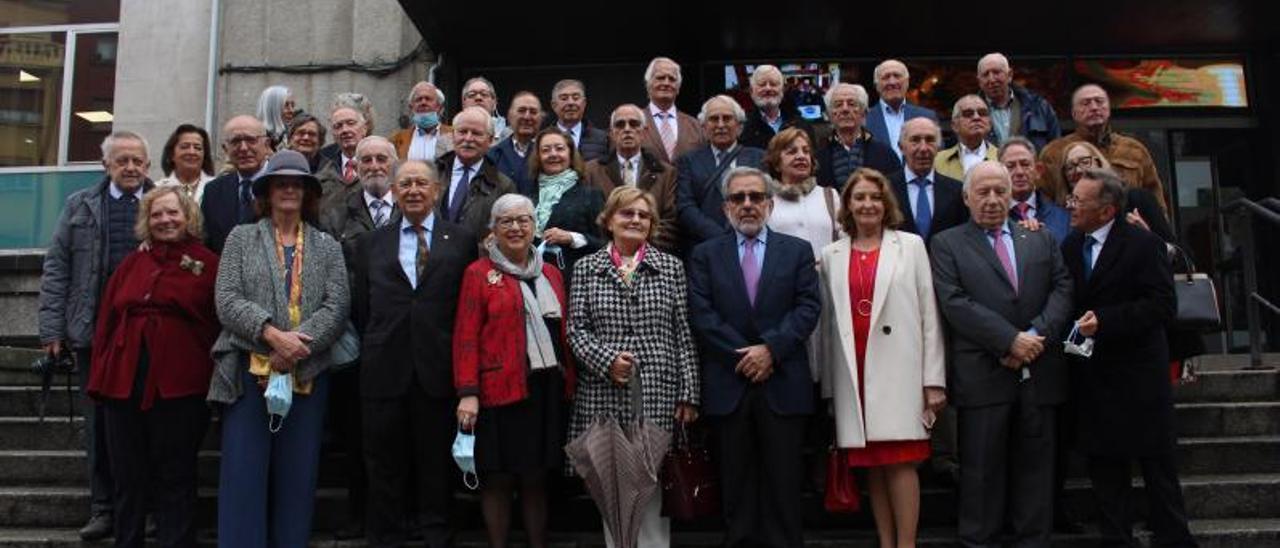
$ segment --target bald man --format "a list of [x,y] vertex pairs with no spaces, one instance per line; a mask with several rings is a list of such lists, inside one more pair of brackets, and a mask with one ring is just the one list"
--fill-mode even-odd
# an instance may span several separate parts
[[1012,83],[1012,71],[1008,58],[999,52],[984,55],[977,64],[977,76],[982,96],[991,111],[991,127],[988,139],[998,147],[1013,136],[1024,136],[1039,150],[1062,134],[1056,113],[1047,100],[1026,89]]
[[867,112],[866,127],[872,134],[874,139],[891,145],[900,160],[904,159],[900,146],[900,137],[902,128],[906,121],[922,117],[938,122],[936,114],[930,109],[906,102],[909,85],[909,72],[905,64],[898,60],[890,59],[884,61],[873,70],[874,81],[879,99]]
[[206,187],[201,207],[204,224],[206,246],[216,253],[220,253],[227,236],[236,225],[254,221],[252,183],[253,177],[262,167],[271,151],[262,122],[250,115],[238,115],[227,121],[220,136],[223,152],[234,168],[209,182]]

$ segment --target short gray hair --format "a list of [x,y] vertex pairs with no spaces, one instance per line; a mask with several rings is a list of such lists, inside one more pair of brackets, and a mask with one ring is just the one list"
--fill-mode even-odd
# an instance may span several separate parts
[[428,179],[436,184],[441,182],[440,174],[433,162],[414,159],[412,160],[406,160],[395,165],[392,176],[392,181],[397,180],[402,170],[410,165],[421,165],[425,167],[428,174]]
[[644,116],[644,110],[632,103],[626,103],[616,107],[611,113],[609,120],[610,126],[611,128],[618,113],[625,108],[633,109],[640,114],[641,129],[647,128],[647,117]]
[[553,86],[551,93],[551,100],[556,100],[556,96],[564,89],[570,86],[575,86],[579,88],[584,96],[586,95],[585,85],[580,80],[574,79],[563,79],[556,82]]
[[487,227],[492,230],[495,226],[498,217],[507,212],[519,208],[527,208],[531,213],[535,211],[535,206],[531,199],[521,194],[515,193],[509,193],[501,196],[496,200],[492,206]]
[[1103,205],[1114,205],[1117,210],[1117,217],[1126,210],[1126,185],[1123,179],[1113,170],[1109,168],[1092,168],[1085,171],[1082,179],[1088,179],[1097,181],[1101,183],[1101,187],[1099,191],[1099,202]]
[[989,164],[997,168],[999,173],[1005,184],[1006,188],[1012,188],[1011,176],[1007,168],[1000,162],[989,160],[983,160],[969,168],[964,173],[962,184],[962,191],[966,196],[974,178],[974,174],[981,165]]
[[910,74],[906,64],[896,59],[886,59],[876,66],[873,71],[873,81],[876,82],[878,88],[878,83],[881,73],[886,66],[892,63],[895,63],[903,67],[905,78],[909,83],[910,79]]
[[682,76],[680,64],[670,58],[660,56],[652,59],[648,65],[644,73],[644,81],[646,85],[652,80],[656,67],[659,62],[666,62],[675,66],[677,88],[682,84]]
[[997,52],[989,53],[980,58],[977,64],[977,68],[980,72],[983,64],[988,61],[995,61],[1006,70],[1011,70],[1011,67],[1007,57],[1001,53]]
[[750,76],[749,80],[750,84],[755,85],[757,82],[758,78],[762,78],[767,74],[772,74],[777,75],[781,80],[783,77],[782,72],[776,66],[769,64],[763,64],[758,66],[757,66]]
[[722,95],[716,95],[708,99],[704,102],[698,115],[698,121],[705,124],[708,107],[714,102],[719,101],[727,102],[731,107],[738,122],[741,124],[746,122],[746,113],[738,102],[728,95],[720,94]]
[[101,142],[102,160],[109,160],[118,140],[133,140],[139,142],[142,146],[148,160],[151,158],[149,144],[146,139],[136,132],[125,130],[115,130]]
[[466,89],[470,87],[473,83],[480,82],[486,87],[495,100],[497,99],[497,94],[495,86],[486,78],[482,76],[477,76],[467,80],[462,87],[463,92],[465,93]]
[[482,108],[477,106],[472,106],[466,108],[459,112],[453,117],[452,122],[453,126],[457,126],[460,119],[465,115],[470,112],[478,116],[482,115],[484,120],[484,125],[490,136],[492,136],[494,132],[493,118],[489,113]]
[[[906,128],[908,123],[915,122],[919,120],[927,121],[933,129],[939,145],[940,147],[942,143],[942,132],[940,124],[932,118],[921,116],[904,121],[902,127],[903,130]],[[902,131],[901,130],[899,138],[899,146],[901,147],[907,135],[905,131]]]
[[756,168],[744,166],[740,166],[728,170],[723,176],[721,180],[720,188],[722,199],[728,199],[728,190],[731,182],[737,178],[750,177],[759,177],[763,182],[765,186],[765,192],[768,197],[772,197],[775,183],[772,177],[766,172]]
[[1013,136],[1006,138],[1005,142],[1000,145],[998,149],[997,157],[1002,160],[1009,148],[1021,146],[1030,152],[1034,160],[1037,156],[1037,151],[1033,142],[1023,136]]
[[352,92],[344,92],[336,95],[330,112],[331,114],[341,108],[348,108],[352,109],[361,115],[368,134],[373,134],[375,113],[372,102],[363,94]]
[[869,110],[869,95],[863,86],[859,84],[853,84],[844,82],[840,82],[830,87],[824,96],[824,106],[829,113],[832,109],[832,102],[834,97],[834,93],[839,89],[849,89],[853,92],[855,100],[863,111]]
[[956,120],[960,119],[960,103],[967,99],[972,99],[981,103],[986,106],[985,100],[980,96],[976,94],[971,93],[962,96],[954,102],[951,117],[952,123],[955,123]]
[[444,92],[432,83],[427,81],[421,81],[416,83],[410,90],[406,98],[406,103],[412,103],[414,97],[419,89],[426,86],[431,86],[435,91],[435,95],[442,109],[446,103]]
[[397,152],[394,145],[386,138],[378,135],[370,135],[360,140],[357,145],[355,150],[357,159],[361,150],[366,148],[379,146],[383,147],[389,152],[393,165],[397,162],[398,158]]

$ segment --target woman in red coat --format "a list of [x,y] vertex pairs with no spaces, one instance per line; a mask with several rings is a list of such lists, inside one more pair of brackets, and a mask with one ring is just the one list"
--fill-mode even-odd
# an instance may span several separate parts
[[567,301],[560,272],[553,265],[545,264],[532,247],[535,214],[533,202],[523,195],[507,194],[496,200],[489,218],[493,236],[486,244],[487,255],[472,263],[464,273],[453,341],[454,378],[460,401],[457,411],[459,426],[475,432],[475,460],[481,486],[482,507],[491,547],[507,546],[511,498],[517,483],[520,488],[524,523],[531,547],[546,547],[546,485],[548,474],[560,468],[563,455],[566,402],[571,395],[575,373],[565,334]]
[[205,399],[213,368],[209,350],[220,331],[214,304],[214,284],[219,258],[203,245],[199,205],[176,187],[160,187],[147,193],[141,202],[135,232],[145,249],[129,254],[114,273],[101,300],[93,345],[88,393],[103,403],[107,448],[115,481],[114,512],[116,547],[143,547],[147,509],[152,507],[160,546],[194,546],[197,453],[209,421]]

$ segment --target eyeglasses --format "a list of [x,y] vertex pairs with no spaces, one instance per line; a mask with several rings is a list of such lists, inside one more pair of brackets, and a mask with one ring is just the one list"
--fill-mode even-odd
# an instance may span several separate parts
[[518,215],[520,216],[496,218],[494,223],[496,227],[503,228],[528,227],[532,225],[533,221],[533,217],[528,215]]
[[630,208],[624,208],[616,211],[615,215],[622,217],[623,219],[632,220],[632,219],[649,220],[652,218],[652,212]]
[[1103,164],[1098,159],[1092,156],[1087,156],[1071,161],[1067,161],[1064,165],[1064,169],[1068,171],[1077,170],[1083,170],[1092,167],[1099,167]]
[[770,199],[770,196],[764,192],[756,191],[750,192],[739,192],[731,194],[726,199],[734,205],[741,205],[749,201],[752,203],[762,203]]
[[250,146],[251,147],[256,145],[264,136],[260,135],[241,135],[237,136],[234,136],[224,141],[225,145],[229,148],[234,149],[244,145]]
[[1069,195],[1066,199],[1066,206],[1070,208],[1075,208],[1091,204],[1094,201],[1091,199],[1087,200],[1083,200],[1073,195]]
[[643,124],[641,120],[637,119],[619,119],[613,121],[612,126],[615,129],[625,129],[629,127],[633,129],[639,129]]
[[985,108],[967,108],[959,110],[959,114],[961,118],[982,117],[984,118],[989,116],[989,110]]

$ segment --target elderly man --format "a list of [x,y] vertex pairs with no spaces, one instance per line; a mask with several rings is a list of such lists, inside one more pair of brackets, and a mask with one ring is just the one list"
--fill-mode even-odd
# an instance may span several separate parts
[[590,126],[585,117],[587,102],[584,85],[580,80],[566,79],[556,82],[551,92],[551,108],[557,118],[551,123],[561,131],[571,136],[575,145],[584,161],[591,161],[605,156],[609,148],[608,134],[604,131]]
[[621,186],[635,186],[652,194],[657,205],[655,216],[658,227],[652,243],[660,249],[678,255],[680,239],[675,203],[676,171],[674,167],[660,160],[650,152],[642,149],[642,137],[645,131],[646,118],[642,109],[633,104],[623,104],[611,112],[609,140],[615,145],[611,154],[586,164],[586,183],[600,188],[606,196],[615,188]]
[[221,136],[223,151],[234,169],[224,173],[207,184],[201,204],[206,246],[216,253],[221,253],[224,242],[231,231],[237,225],[254,221],[256,217],[253,207],[252,178],[262,167],[270,153],[270,147],[263,124],[253,116],[242,115],[233,117],[224,125]]
[[959,539],[962,546],[983,547],[1000,545],[1007,525],[1012,534],[1011,545],[1049,547],[1052,527],[1054,498],[1055,413],[1068,394],[1068,370],[1060,341],[1072,313],[1072,281],[1054,238],[1042,231],[1032,232],[1009,220],[1012,186],[1009,172],[996,161],[980,161],[964,177],[964,199],[972,220],[936,235],[931,245],[934,285],[940,309],[949,326],[949,392],[958,409],[959,449],[963,457],[960,472]]
[[1050,142],[1041,152],[1040,159],[1046,168],[1040,187],[1054,199],[1063,202],[1070,193],[1062,170],[1066,148],[1074,142],[1086,141],[1096,146],[1108,160],[1115,171],[1130,188],[1138,188],[1146,190],[1154,196],[1165,216],[1168,216],[1168,207],[1162,183],[1149,151],[1139,140],[1113,131],[1109,122],[1111,114],[1108,94],[1097,84],[1085,84],[1076,89],[1072,96],[1072,116],[1076,124],[1075,132]]
[[972,94],[963,96],[954,104],[950,124],[958,139],[957,145],[937,153],[934,166],[937,172],[957,180],[962,180],[969,169],[982,161],[992,161],[997,159],[997,149],[985,140],[991,128],[990,112],[985,102],[977,95]]
[[536,196],[537,180],[528,172],[528,162],[533,141],[542,125],[542,106],[536,95],[529,91],[518,91],[513,98],[508,112],[511,134],[489,150],[488,159],[495,164],[499,172],[511,179],[521,194],[531,197]]
[[725,173],[736,167],[758,167],[764,158],[764,150],[742,145],[737,141],[746,116],[740,105],[727,95],[717,95],[703,103],[699,118],[710,142],[679,158],[677,162],[676,202],[677,214],[684,238],[684,246],[688,251],[700,243],[723,234],[730,229],[724,213],[724,203],[720,182]]
[[450,127],[441,123],[446,99],[443,92],[430,82],[422,81],[415,84],[411,89],[407,101],[411,115],[411,127],[399,130],[388,137],[396,149],[398,158],[402,161],[409,159],[431,162],[450,151],[452,147]]
[[882,62],[874,70],[873,77],[879,100],[868,112],[866,123],[868,129],[877,141],[890,144],[899,158],[905,162],[900,145],[902,128],[906,121],[919,117],[924,117],[937,122],[937,116],[932,110],[906,102],[906,96],[909,85],[909,72],[905,64],[897,60],[890,59]]
[[478,107],[469,107],[456,115],[453,120],[453,151],[437,159],[435,166],[441,175],[443,192],[438,202],[437,216],[455,224],[461,225],[481,240],[489,233],[488,220],[493,203],[503,194],[516,192],[515,184],[511,179],[500,173],[495,165],[485,157],[492,142],[491,125],[488,113]]
[[901,163],[898,156],[887,142],[876,140],[864,126],[868,105],[868,95],[863,86],[857,84],[837,83],[829,89],[824,98],[826,108],[831,120],[833,130],[826,142],[819,144],[815,156],[818,167],[817,180],[819,184],[842,190],[851,174],[860,167],[869,167],[888,175],[901,170]]
[[904,217],[904,222],[900,229],[920,235],[928,244],[933,235],[968,221],[969,215],[964,205],[961,181],[939,173],[933,167],[941,139],[941,131],[937,123],[930,119],[921,117],[907,121],[903,126],[900,143],[904,156],[905,164],[903,169],[890,175],[889,179]]
[[349,262],[355,241],[358,236],[395,220],[399,217],[391,190],[391,178],[398,164],[395,148],[389,140],[380,136],[370,136],[361,140],[356,149],[357,172],[361,191],[347,194],[343,202],[332,210],[326,230],[336,237],[342,243]]
[[[352,318],[362,335],[360,386],[365,461],[368,467],[370,498],[368,537],[371,546],[401,546],[406,540],[405,522],[413,506],[423,517],[423,534],[426,545],[435,548],[453,546],[449,518],[452,501],[451,479],[456,469],[450,458],[450,447],[456,431],[456,395],[452,381],[451,342],[462,272],[477,256],[478,244],[469,231],[441,217],[435,206],[443,192],[444,180],[430,164],[410,159],[395,171],[393,189],[402,217],[360,237],[353,267],[355,273]],[[490,139],[488,119],[470,115],[462,119],[462,140]],[[406,504],[406,492],[415,492],[417,505]],[[486,116],[482,108],[464,110]]]
[[341,228],[342,218],[332,218],[341,215],[348,196],[358,194],[360,189],[358,163],[356,156],[357,145],[369,134],[367,120],[360,110],[347,106],[336,106],[331,114],[331,131],[339,150],[338,159],[327,165],[316,176],[321,183],[322,193],[320,204],[321,219],[320,228],[336,235]]
[[695,247],[689,265],[689,313],[691,327],[698,338],[703,368],[703,411],[715,427],[719,443],[723,505],[726,530],[723,546],[803,547],[801,516],[802,463],[801,452],[806,416],[813,411],[813,393],[806,342],[817,324],[821,303],[812,247],[805,241],[766,228],[773,205],[770,176],[754,168],[740,167],[729,171],[723,179],[724,211],[733,228]]
[[676,109],[675,104],[682,83],[681,66],[668,57],[656,57],[649,63],[644,75],[647,94],[650,102],[646,109],[646,124],[648,129],[645,134],[643,146],[664,162],[675,164],[678,158],[686,153],[699,147],[705,142],[697,121],[691,116]]
[[1051,200],[1047,199],[1035,185],[1043,169],[1042,165],[1037,161],[1035,145],[1028,139],[1020,136],[1009,137],[999,148],[998,153],[999,160],[1010,173],[1012,189],[1012,205],[1009,212],[1010,218],[1016,222],[1034,219],[1048,230],[1057,242],[1062,243],[1070,229],[1068,212]]
[[[66,201],[44,260],[39,295],[39,338],[46,355],[60,357],[69,352],[78,367],[80,389],[83,394],[90,375],[91,347],[97,315],[98,301],[112,272],[139,244],[134,232],[140,199],[154,184],[146,177],[150,165],[148,144],[139,134],[116,130],[102,142],[103,162],[107,174],[99,183],[70,195]],[[84,415],[85,445],[90,483],[90,520],[78,533],[84,541],[96,541],[111,536],[113,529],[113,474],[107,453],[105,432],[99,406],[87,398],[80,407]]]
[[1061,136],[1061,129],[1055,111],[1047,100],[1022,87],[1012,84],[1012,71],[1008,60],[1002,53],[991,53],[982,57],[977,63],[977,78],[985,101],[991,111],[992,125],[989,140],[997,145],[1002,144],[1015,135],[1026,137],[1039,149],[1043,149],[1049,142]]
[[791,127],[799,127],[809,134],[810,141],[814,143],[814,133],[812,127],[802,119],[793,107],[789,111],[782,108],[784,92],[784,82],[782,73],[776,66],[767,64],[757,66],[750,76],[750,95],[756,109],[749,114],[739,140],[744,145],[767,150],[769,142],[780,130]]
[[1094,339],[1090,357],[1073,359],[1079,382],[1073,395],[1078,413],[1077,447],[1087,456],[1089,475],[1097,497],[1102,545],[1134,546],[1130,500],[1132,465],[1137,460],[1143,475],[1148,511],[1147,523],[1154,533],[1153,546],[1196,546],[1189,529],[1175,462],[1176,433],[1171,388],[1168,376],[1169,351],[1165,327],[1177,313],[1176,297],[1164,242],[1156,235],[1124,221],[1126,183],[1112,170],[1091,169],[1077,182],[1068,201],[1073,231],[1062,244],[1063,256],[1074,281],[1076,322],[1081,336]]
[[461,103],[463,109],[474,106],[482,107],[490,114],[493,126],[494,143],[506,138],[511,134],[511,130],[508,126],[506,120],[497,112],[498,102],[496,88],[488,79],[482,76],[478,76],[467,80],[462,89],[462,99]]

